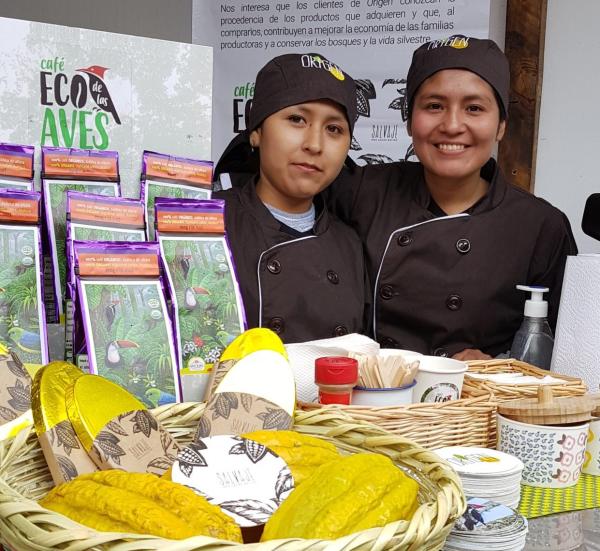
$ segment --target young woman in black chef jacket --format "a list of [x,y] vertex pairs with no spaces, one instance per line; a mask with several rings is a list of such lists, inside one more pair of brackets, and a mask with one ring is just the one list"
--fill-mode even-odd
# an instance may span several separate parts
[[508,121],[509,71],[508,60],[493,41],[458,36],[421,45],[414,53],[407,79],[408,129],[419,162],[402,162],[345,169],[327,192],[330,208],[357,230],[365,246],[367,271],[372,284],[372,323],[375,337],[383,347],[395,347],[463,359],[484,359],[507,351],[522,319],[525,294],[515,289],[516,284],[549,286],[549,322],[555,326],[566,256],[577,252],[567,217],[547,202],[508,183],[491,156],[496,144],[502,139]]
[[332,62],[317,54],[286,54],[275,58],[265,65],[257,75],[247,131],[233,140],[217,164],[215,174],[240,170],[245,174],[232,174],[237,187],[212,194],[214,198],[226,199],[225,218],[227,235],[231,246],[249,327],[263,326],[272,329],[286,342],[297,342],[343,335],[362,331],[365,297],[365,276],[362,246],[357,234],[328,211],[320,194],[339,174],[349,149],[356,113],[356,88],[353,79]]

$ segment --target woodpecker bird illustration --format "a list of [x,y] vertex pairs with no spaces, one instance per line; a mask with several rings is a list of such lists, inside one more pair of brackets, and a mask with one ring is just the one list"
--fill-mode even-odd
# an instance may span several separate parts
[[96,65],[89,66],[91,67],[76,69],[79,71],[88,74],[89,80],[89,90],[93,100],[100,109],[113,115],[115,122],[120,125],[121,123],[114,104],[111,98],[104,80],[104,74],[108,68]]
[[115,319],[117,310],[116,310],[118,302],[112,302],[112,303],[106,306],[105,309],[105,316],[107,323],[107,329],[110,330]]
[[191,265],[191,261],[190,257],[186,256],[185,256],[180,259],[180,264],[183,274],[184,279],[188,279],[187,278]]

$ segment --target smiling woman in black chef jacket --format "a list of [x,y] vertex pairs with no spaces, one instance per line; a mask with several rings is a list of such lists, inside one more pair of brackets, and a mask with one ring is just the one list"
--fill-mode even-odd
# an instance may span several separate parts
[[509,87],[508,60],[493,41],[459,36],[424,44],[414,52],[407,79],[408,131],[420,162],[404,162],[345,169],[328,192],[332,209],[357,230],[365,245],[367,270],[373,284],[373,333],[382,346],[410,349],[429,354],[451,356],[461,359],[484,359],[507,351],[522,319],[525,295],[514,288],[518,284],[549,286],[549,319],[555,326],[566,256],[577,252],[567,217],[550,204],[506,182],[491,154],[506,130]]

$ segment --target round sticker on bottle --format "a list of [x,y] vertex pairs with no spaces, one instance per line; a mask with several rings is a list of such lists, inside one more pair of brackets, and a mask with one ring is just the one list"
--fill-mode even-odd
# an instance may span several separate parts
[[439,403],[457,399],[459,398],[459,390],[457,386],[451,383],[438,383],[426,389],[422,395],[421,402],[430,403]]

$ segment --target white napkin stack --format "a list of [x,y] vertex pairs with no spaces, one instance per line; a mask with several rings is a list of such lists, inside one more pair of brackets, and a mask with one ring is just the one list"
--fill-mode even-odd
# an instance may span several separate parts
[[294,375],[296,384],[297,399],[306,402],[316,402],[318,397],[318,388],[314,381],[314,363],[317,358],[328,356],[347,356],[350,352],[374,355],[379,353],[380,347],[377,342],[363,335],[354,333],[339,337],[285,345]]

